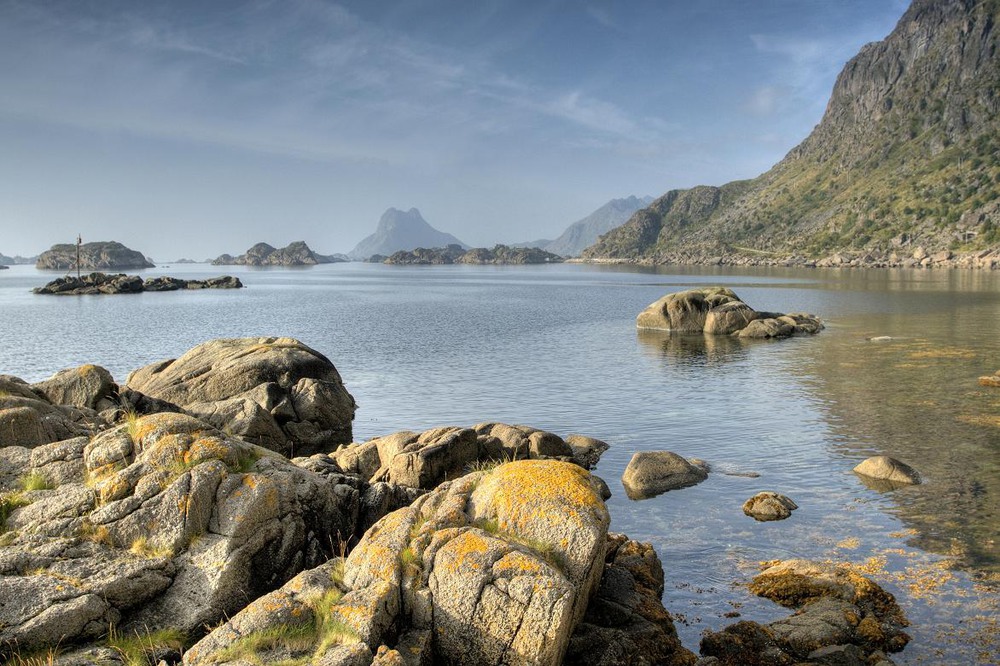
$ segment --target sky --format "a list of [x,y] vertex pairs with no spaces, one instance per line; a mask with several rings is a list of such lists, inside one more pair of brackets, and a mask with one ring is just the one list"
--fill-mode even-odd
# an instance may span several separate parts
[[372,231],[386,208],[418,208],[429,223],[475,247],[553,237],[612,198],[664,194],[667,190],[757,176],[797,145],[821,118],[837,73],[863,44],[885,38],[908,6],[903,0],[360,0],[154,1],[138,0],[0,0],[0,254],[34,255],[60,242],[117,240],[160,261],[241,253],[257,241],[279,246],[302,239],[319,253],[346,252]]

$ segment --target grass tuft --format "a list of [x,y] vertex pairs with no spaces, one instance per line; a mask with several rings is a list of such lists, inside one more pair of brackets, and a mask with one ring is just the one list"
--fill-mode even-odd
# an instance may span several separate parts
[[186,646],[186,638],[182,631],[175,629],[166,629],[150,632],[142,632],[136,631],[131,636],[120,634],[116,629],[112,627],[105,641],[108,646],[119,653],[125,666],[153,666],[152,656],[156,651],[166,648],[182,651]]
[[57,487],[44,474],[37,472],[31,472],[19,478],[18,484],[23,491],[49,490]]
[[17,509],[29,505],[31,502],[20,492],[17,491],[13,492],[0,493],[0,535],[6,531],[6,523],[13,511]]

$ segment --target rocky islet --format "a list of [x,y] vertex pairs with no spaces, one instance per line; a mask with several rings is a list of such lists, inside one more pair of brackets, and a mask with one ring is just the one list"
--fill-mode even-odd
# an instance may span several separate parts
[[166,276],[144,279],[138,275],[110,274],[95,272],[80,277],[66,276],[52,281],[43,286],[34,289],[33,293],[47,295],[88,295],[111,294],[135,294],[145,292],[159,292],[183,290],[222,289],[238,289],[244,287],[239,278],[231,276],[213,277],[201,280],[188,280]]

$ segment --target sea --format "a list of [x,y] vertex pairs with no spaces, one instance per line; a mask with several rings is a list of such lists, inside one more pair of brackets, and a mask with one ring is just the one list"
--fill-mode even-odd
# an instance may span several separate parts
[[[564,435],[577,433],[605,440],[610,446],[594,472],[609,483],[612,530],[655,545],[666,573],[663,600],[685,645],[696,652],[701,634],[746,618],[766,623],[790,612],[750,593],[746,586],[764,561],[805,558],[851,563],[894,594],[910,619],[911,643],[893,658],[899,664],[997,664],[1000,653],[1000,389],[979,386],[977,378],[1000,370],[1000,271],[601,266],[574,264],[531,266],[392,266],[343,262],[298,269],[169,264],[139,272],[145,277],[165,275],[191,279],[227,274],[239,276],[246,289],[71,297],[39,296],[30,291],[59,275],[20,265],[0,273],[0,372],[37,382],[64,368],[91,362],[108,368],[119,382],[142,365],[179,356],[200,342],[219,337],[292,336],[329,357],[359,405],[354,426],[355,441],[405,430],[493,421],[526,424]],[[636,330],[635,315],[666,293],[715,285],[727,286],[757,310],[814,313],[827,327],[817,335],[776,341],[752,341]],[[635,502],[626,496],[620,478],[633,453],[663,449],[707,461],[713,470],[702,484]],[[917,468],[925,483],[893,490],[870,488],[851,469],[867,456],[889,454]],[[785,521],[761,523],[742,514],[743,501],[765,489],[790,496],[800,507]]]

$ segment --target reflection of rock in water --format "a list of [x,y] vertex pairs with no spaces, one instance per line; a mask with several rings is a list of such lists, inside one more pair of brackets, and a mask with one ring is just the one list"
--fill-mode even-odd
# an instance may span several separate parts
[[683,363],[722,362],[742,357],[745,352],[746,342],[732,336],[708,335],[699,333],[693,334],[686,334],[647,329],[637,329],[637,338],[650,356],[675,360]]
[[[969,384],[983,362],[975,347],[955,334],[979,329],[983,322],[967,320],[968,311],[959,309],[953,318],[922,319],[924,338],[894,339],[875,346],[848,336],[824,337],[824,343],[800,348],[816,355],[798,366],[816,378],[816,395],[825,407],[837,446],[844,455],[857,462],[876,452],[911,462],[918,468],[925,484],[903,489],[859,477],[858,494],[865,492],[861,483],[878,492],[897,490],[886,497],[897,505],[896,515],[919,532],[910,545],[956,558],[960,566],[1000,571],[1000,463],[996,454],[1000,443],[1000,429],[985,422],[984,417],[997,411],[991,392]],[[866,320],[866,325],[894,331],[912,329],[912,321],[897,321],[905,315],[893,314],[880,321]]]

